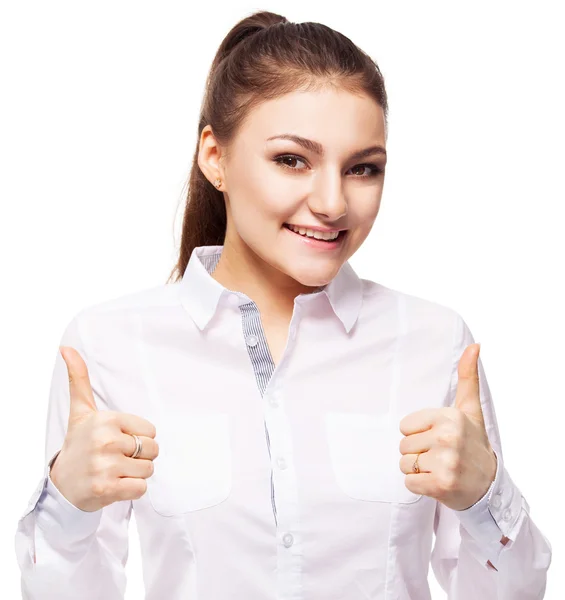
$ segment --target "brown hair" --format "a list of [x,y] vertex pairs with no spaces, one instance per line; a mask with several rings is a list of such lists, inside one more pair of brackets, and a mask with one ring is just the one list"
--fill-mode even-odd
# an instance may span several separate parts
[[347,37],[323,24],[314,22],[292,23],[283,16],[266,11],[254,13],[238,22],[228,33],[221,43],[209,71],[198,124],[198,136],[190,174],[182,225],[182,235],[178,260],[168,280],[179,281],[183,275],[194,248],[206,245],[223,245],[226,231],[227,218],[223,193],[208,181],[198,165],[201,132],[209,124],[216,140],[226,149],[250,111],[261,102],[298,90],[312,90],[331,85],[345,89],[353,93],[366,93],[382,107],[387,124],[388,106],[383,77],[377,64]]

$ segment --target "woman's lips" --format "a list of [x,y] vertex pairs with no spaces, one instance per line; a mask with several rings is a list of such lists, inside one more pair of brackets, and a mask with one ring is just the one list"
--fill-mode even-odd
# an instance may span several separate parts
[[337,238],[331,241],[325,241],[299,234],[291,230],[289,226],[285,222],[284,227],[289,233],[293,235],[295,239],[299,238],[310,247],[313,249],[329,250],[340,248],[347,234],[348,230],[341,230]]

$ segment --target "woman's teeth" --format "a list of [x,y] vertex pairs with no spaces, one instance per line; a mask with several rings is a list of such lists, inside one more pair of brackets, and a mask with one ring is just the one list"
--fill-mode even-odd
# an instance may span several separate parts
[[334,240],[339,236],[339,232],[324,232],[316,231],[311,229],[303,228],[296,227],[292,225],[286,225],[290,230],[294,232],[304,236],[326,241],[330,241]]

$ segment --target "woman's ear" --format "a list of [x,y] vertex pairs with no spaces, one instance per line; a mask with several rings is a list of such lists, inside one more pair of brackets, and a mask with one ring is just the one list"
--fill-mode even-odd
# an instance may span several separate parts
[[221,149],[217,141],[214,136],[210,125],[206,125],[202,131],[199,143],[198,164],[201,170],[209,181],[213,184],[218,177],[223,181],[225,181],[222,163]]

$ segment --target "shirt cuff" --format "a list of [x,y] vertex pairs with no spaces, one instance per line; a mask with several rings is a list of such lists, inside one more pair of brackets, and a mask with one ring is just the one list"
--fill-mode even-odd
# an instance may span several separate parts
[[81,540],[95,533],[99,525],[103,510],[90,511],[83,511],[70,502],[58,489],[52,481],[50,475],[51,466],[58,454],[58,451],[49,462],[46,468],[44,489],[37,502],[37,509],[36,522],[39,527],[46,532],[53,531],[57,536],[61,536],[67,541]]
[[491,563],[497,563],[501,550],[506,546],[501,541],[503,537],[515,539],[516,530],[522,510],[522,493],[514,483],[495,450],[497,457],[497,469],[495,478],[486,494],[472,506],[464,510],[454,511],[463,527],[477,543]]

